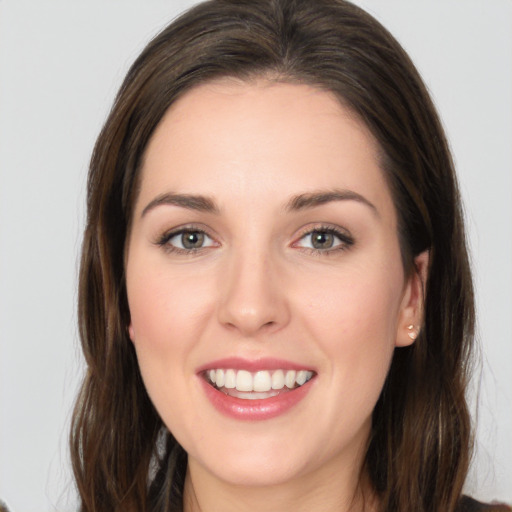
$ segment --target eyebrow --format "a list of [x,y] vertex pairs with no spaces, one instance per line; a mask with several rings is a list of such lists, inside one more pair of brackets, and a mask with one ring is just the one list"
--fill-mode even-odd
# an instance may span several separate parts
[[214,200],[206,196],[198,195],[184,194],[166,193],[158,196],[145,206],[141,214],[141,217],[145,216],[150,210],[162,205],[172,205],[191,210],[212,213],[219,213],[219,209]]
[[[367,206],[379,217],[379,213],[376,207],[368,200],[363,196],[351,190],[337,190],[330,190],[304,193],[292,197],[287,203],[285,207],[285,211],[297,211],[316,207],[330,202],[339,201],[355,201],[363,204]],[[184,194],[166,193],[158,196],[145,206],[141,214],[141,217],[145,216],[150,210],[162,205],[172,205],[191,210],[210,213],[218,214],[220,210],[213,199],[209,197],[200,195]]]
[[319,191],[301,194],[292,197],[285,207],[287,211],[296,211],[316,207],[328,203],[336,201],[355,201],[368,206],[377,217],[380,216],[378,211],[374,204],[363,196],[351,190],[342,190],[336,189],[334,190]]

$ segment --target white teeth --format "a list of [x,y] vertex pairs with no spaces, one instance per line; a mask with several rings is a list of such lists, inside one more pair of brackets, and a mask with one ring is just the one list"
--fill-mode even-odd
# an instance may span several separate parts
[[272,378],[272,389],[276,389],[278,390],[283,388],[285,384],[285,381],[284,374],[283,370],[278,370],[273,373]]
[[218,369],[217,371],[216,369],[216,374],[215,383],[219,388],[224,386],[225,382],[225,373],[223,369]]
[[288,388],[292,389],[295,385],[296,372],[293,370],[288,370],[285,377],[285,383]]
[[299,386],[303,385],[306,381],[307,379],[307,373],[305,370],[301,370],[297,372],[296,381]]
[[253,379],[251,373],[245,370],[238,370],[236,378],[236,387],[237,391],[253,391]]
[[262,392],[269,391],[272,387],[272,380],[269,371],[260,371],[255,374],[253,381],[253,391]]
[[235,388],[236,384],[236,374],[234,370],[230,369],[227,369],[225,375],[225,380],[224,387],[228,389],[232,389]]
[[301,386],[311,379],[313,375],[313,371],[301,370],[297,371],[293,370],[286,371],[279,369],[272,372],[266,370],[262,370],[252,373],[246,370],[222,369],[212,369],[205,372],[207,379],[218,388],[235,389],[240,392],[244,392],[248,393],[257,392],[263,393],[272,390],[282,390],[285,386],[289,389],[293,389],[297,386]]

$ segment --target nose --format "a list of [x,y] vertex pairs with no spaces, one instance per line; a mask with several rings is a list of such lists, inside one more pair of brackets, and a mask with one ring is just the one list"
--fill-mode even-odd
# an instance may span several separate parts
[[256,252],[244,251],[244,253],[233,255],[226,263],[225,271],[221,277],[220,291],[221,296],[218,307],[218,319],[221,324],[231,329],[236,330],[244,337],[253,337],[263,332],[269,333],[279,330],[289,322],[290,316],[289,306],[286,297],[286,287],[279,277],[280,271],[268,252],[260,251]]

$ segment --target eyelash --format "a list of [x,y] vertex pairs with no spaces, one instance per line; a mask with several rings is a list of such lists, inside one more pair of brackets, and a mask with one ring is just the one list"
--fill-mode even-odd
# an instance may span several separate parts
[[308,247],[298,247],[300,249],[316,256],[327,256],[335,254],[339,252],[347,250],[354,245],[355,242],[351,235],[347,232],[332,226],[324,226],[315,226],[303,232],[297,240],[297,241],[292,244],[292,247],[296,247],[300,241],[304,240],[307,236],[311,236],[315,233],[331,235],[338,239],[339,243],[333,247],[325,249],[320,249]]
[[[348,249],[354,245],[354,239],[346,232],[331,226],[316,226],[303,232],[296,241],[291,244],[292,247],[298,248],[311,254],[319,256],[326,255],[331,255]],[[163,233],[155,243],[162,247],[169,253],[174,253],[182,255],[194,255],[211,247],[218,247],[218,243],[203,229],[192,226],[186,226]],[[211,245],[194,248],[183,248],[177,247],[169,243],[171,239],[187,233],[204,235],[213,242]],[[315,233],[331,235],[337,239],[339,243],[333,247],[325,249],[321,249],[310,247],[302,247],[297,244],[305,238]]]
[[[161,246],[169,253],[174,253],[182,255],[194,255],[201,251],[208,249],[210,247],[217,246],[213,238],[203,229],[192,226],[186,226],[163,233],[156,242],[157,245]],[[203,235],[215,243],[210,246],[206,246],[195,248],[183,248],[177,247],[169,243],[171,239],[187,233],[192,234],[199,234]]]

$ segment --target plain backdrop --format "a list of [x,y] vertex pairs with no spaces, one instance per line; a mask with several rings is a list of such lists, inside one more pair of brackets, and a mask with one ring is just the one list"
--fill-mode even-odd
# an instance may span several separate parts
[[[36,512],[77,510],[66,448],[71,406],[83,368],[78,344],[75,312],[78,257],[84,214],[84,187],[90,153],[123,75],[146,41],[193,1],[160,0],[0,0],[0,495],[15,512]],[[411,54],[432,93],[451,141],[465,202],[479,308],[479,335],[483,349],[482,376],[474,381],[480,388],[476,457],[466,490],[481,499],[497,498],[512,502],[512,29],[512,2],[497,0],[359,0],[361,4],[385,24]]]

